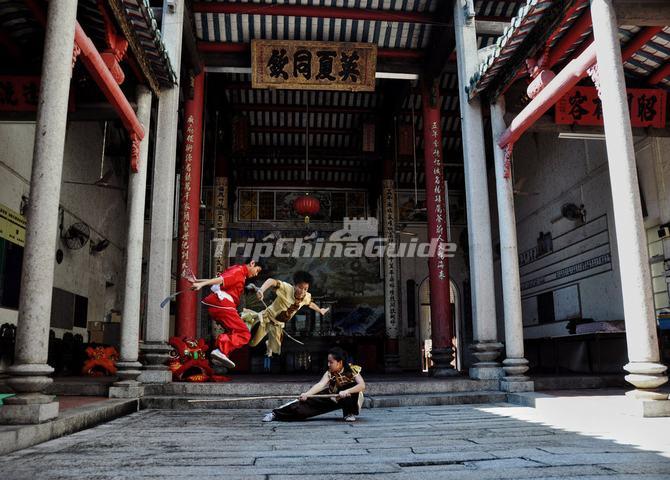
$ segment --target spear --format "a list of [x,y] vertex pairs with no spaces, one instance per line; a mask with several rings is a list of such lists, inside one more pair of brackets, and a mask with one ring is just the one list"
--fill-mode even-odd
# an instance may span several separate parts
[[[235,397],[216,399],[190,399],[186,401],[189,403],[206,403],[225,402],[244,401],[253,400],[276,399],[297,399],[296,395],[272,395],[270,396],[262,396],[240,397]],[[308,395],[307,398],[334,398],[340,396],[337,394],[316,394],[312,395]]]

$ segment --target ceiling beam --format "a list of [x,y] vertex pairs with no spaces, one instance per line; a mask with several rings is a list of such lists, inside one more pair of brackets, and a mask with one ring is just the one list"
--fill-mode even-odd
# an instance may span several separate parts
[[[272,112],[298,112],[305,113],[305,105],[260,104],[236,103],[232,103],[230,107],[237,111],[249,111]],[[337,113],[344,114],[375,114],[375,108],[349,107],[337,107],[309,106],[310,113],[316,113],[333,114]],[[227,84],[223,87],[228,89]],[[249,84],[248,88],[252,88]]]
[[[527,131],[531,133],[545,133],[550,134],[569,133],[604,134],[604,128],[601,126],[590,126],[570,125],[556,124],[553,114],[545,114],[536,121]],[[632,127],[633,136],[642,138],[647,137],[670,137],[670,128],[660,129],[647,127],[643,128],[636,127]],[[508,111],[505,115],[505,119],[508,124],[512,121],[519,112],[517,111]]]
[[[198,51],[205,53],[249,53],[251,49],[250,43],[234,42],[214,42],[198,41]],[[425,56],[425,51],[414,49],[386,48],[378,48],[377,58],[386,58],[408,60],[422,60]]]
[[666,0],[614,0],[614,6],[618,22],[621,25],[650,26],[666,26],[670,25],[670,3]]
[[423,13],[369,9],[314,6],[276,4],[223,3],[212,2],[193,2],[193,11],[200,13],[237,14],[281,16],[327,18],[408,23],[431,24],[435,23],[435,18],[431,15]]
[[[237,154],[233,154],[232,157],[259,158],[295,158],[304,159],[305,153],[304,147],[293,147],[289,146],[275,147],[269,147],[255,146],[245,153]],[[364,153],[358,149],[354,150],[350,149],[343,149],[335,151],[331,148],[327,149],[316,147],[310,148],[310,156],[318,160],[325,159],[332,159],[349,161],[356,160],[366,160],[375,156],[375,154]]]
[[[221,87],[226,90],[249,90],[253,88],[251,82],[224,82]],[[442,96],[447,96],[458,95],[459,91],[457,88],[441,88],[440,92]],[[412,93],[416,94],[420,94],[420,91],[417,89],[412,89]],[[358,92],[361,93],[373,94],[373,92]],[[364,109],[366,112],[370,112],[370,109]],[[354,108],[352,107],[337,107],[340,108]],[[411,110],[407,108],[406,113],[410,112]],[[417,109],[416,112],[420,112],[420,109]]]
[[[270,134],[277,133],[300,134],[305,134],[305,129],[298,127],[279,127],[259,126],[255,126],[250,129],[252,133]],[[328,135],[332,134],[339,135],[358,135],[359,131],[356,129],[345,129],[313,128],[309,128],[309,134],[321,134]]]
[[510,26],[510,21],[501,21],[481,20],[475,19],[476,32],[477,34],[486,35],[494,35],[499,36],[503,34],[505,29]]
[[[422,66],[421,62],[410,60],[400,60],[393,58],[378,58],[376,71],[387,73],[413,74],[420,75],[422,72]],[[236,53],[232,54],[221,54],[203,53],[203,61],[206,67],[227,67],[250,68],[250,62],[249,55]]]
[[[296,184],[300,184],[304,180],[293,180],[289,181],[285,180],[257,180],[249,176],[247,177],[241,177],[236,179],[236,185],[242,187],[291,187],[296,188]],[[327,181],[310,179],[309,184],[309,188],[341,188],[343,181],[341,180],[331,180]],[[362,179],[353,175],[353,179],[346,184],[349,186],[362,187],[367,185],[366,179]],[[263,220],[258,220],[253,223],[258,223]],[[248,221],[240,221],[243,223]]]
[[202,70],[202,61],[200,53],[197,47],[197,42],[195,33],[193,29],[193,17],[187,1],[184,8],[183,19],[182,42],[183,44],[184,56],[192,68],[194,75],[198,75]]
[[[262,171],[270,169],[273,171],[287,171],[304,172],[305,166],[304,161],[300,164],[287,165],[282,163],[274,164],[259,164],[249,163],[248,161],[240,162],[235,162],[238,167],[242,167],[246,172],[263,170]],[[348,172],[357,173],[368,171],[363,169],[363,165],[353,166],[355,167],[345,166],[314,164],[310,160],[309,170],[329,172],[327,171],[338,172]]]
[[650,85],[655,85],[661,83],[665,78],[670,76],[670,61],[666,61],[666,63],[660,67],[648,78],[647,83]]

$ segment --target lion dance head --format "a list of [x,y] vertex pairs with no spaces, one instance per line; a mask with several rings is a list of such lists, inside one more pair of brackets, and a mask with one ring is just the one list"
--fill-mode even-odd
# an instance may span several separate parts
[[212,381],[218,382],[223,381],[229,381],[228,377],[216,375],[210,365],[207,358],[208,345],[203,338],[197,339],[184,336],[182,337],[170,337],[169,343],[172,347],[168,364],[169,369],[172,371],[173,381],[203,382]]
[[115,363],[119,358],[119,353],[114,347],[94,346],[88,346],[85,351],[88,357],[82,369],[82,374],[92,376],[112,376],[116,374],[117,368]]

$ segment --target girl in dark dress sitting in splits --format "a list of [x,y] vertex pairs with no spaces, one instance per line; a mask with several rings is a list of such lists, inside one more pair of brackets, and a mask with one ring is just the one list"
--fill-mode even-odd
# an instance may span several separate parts
[[[349,422],[355,421],[363,402],[363,392],[365,388],[365,382],[360,374],[361,368],[355,365],[350,365],[346,362],[343,350],[339,348],[334,348],[328,352],[328,369],[319,382],[300,395],[298,400],[291,401],[267,414],[262,420],[268,422],[276,420],[281,421],[298,421],[340,409],[342,410],[344,421]],[[316,394],[337,394],[337,397],[329,398],[314,398],[309,396]]]

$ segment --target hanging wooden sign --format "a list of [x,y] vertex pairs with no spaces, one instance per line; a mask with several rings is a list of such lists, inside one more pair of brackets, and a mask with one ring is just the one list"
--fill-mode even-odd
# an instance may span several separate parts
[[377,53],[377,45],[368,43],[325,42],[311,41],[263,40],[253,39],[251,44],[252,60],[252,88],[364,91],[374,91]]
[[[556,103],[555,114],[555,122],[559,124],[580,125],[592,125],[599,126],[603,125],[603,114],[601,101],[595,87],[574,87]],[[628,103],[631,119],[631,126],[636,127],[646,127],[665,128],[666,118],[667,92],[660,89],[637,89],[627,88]]]
[[12,210],[5,206],[0,204],[0,238],[4,239],[17,245],[21,246],[25,246],[25,238],[26,220],[24,216]]

